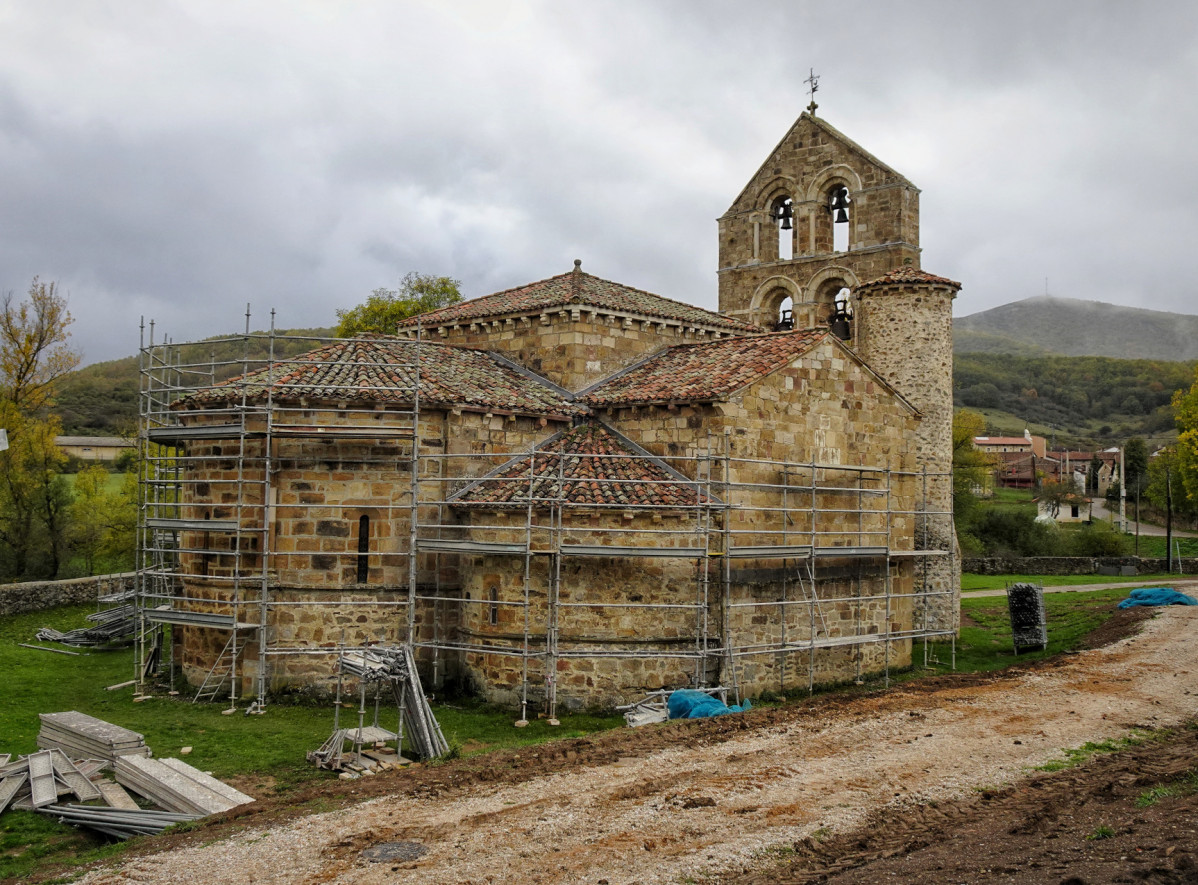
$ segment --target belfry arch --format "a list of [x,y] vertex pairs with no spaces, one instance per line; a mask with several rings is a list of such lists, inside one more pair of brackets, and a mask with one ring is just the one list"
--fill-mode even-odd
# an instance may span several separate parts
[[792,314],[790,321],[793,328],[806,328],[802,317],[806,315],[805,308],[805,296],[802,289],[791,279],[781,276],[773,276],[763,282],[753,296],[750,321],[766,329],[774,330],[784,321],[781,312],[787,299],[790,299],[789,309]]
[[[857,197],[863,189],[860,177],[851,167],[839,164],[823,169],[811,182],[804,197],[810,206],[811,253],[845,252],[857,245],[852,229],[853,218],[857,210]],[[841,233],[838,238],[838,227]]]

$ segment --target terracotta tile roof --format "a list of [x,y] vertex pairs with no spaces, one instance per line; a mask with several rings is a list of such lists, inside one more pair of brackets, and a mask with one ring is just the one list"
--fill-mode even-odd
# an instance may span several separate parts
[[723,399],[757,379],[785,365],[826,338],[829,330],[819,329],[732,338],[708,342],[675,346],[652,356],[578,394],[578,400],[592,407],[679,402],[709,401]]
[[459,407],[571,419],[588,411],[568,400],[563,392],[487,352],[431,342],[420,342],[387,336],[374,336],[334,342],[305,354],[280,360],[275,365],[197,391],[178,401],[180,406],[226,403],[241,396],[243,390],[250,399],[261,400],[270,388],[273,400],[288,401],[300,399],[382,403],[406,403],[410,401],[415,356],[419,347],[421,404]]
[[563,498],[568,504],[581,507],[606,506],[625,508],[650,507],[691,507],[706,499],[700,488],[633,443],[600,422],[590,421],[551,437],[528,454],[514,459],[453,496],[450,503],[463,507],[509,508],[527,506],[530,492],[534,501]]
[[[666,320],[674,320],[687,325],[739,332],[758,332],[763,330],[747,322],[593,276],[576,267],[574,271],[423,314],[418,321],[426,327],[475,321],[484,318],[535,313],[575,305]],[[400,328],[411,328],[417,324],[417,318],[410,318],[400,324]]]
[[1013,437],[981,436],[973,438],[974,444],[982,446],[991,445],[1022,445],[1030,448],[1032,444],[1031,440],[1024,437]]
[[875,279],[864,282],[857,287],[857,291],[870,288],[896,284],[911,283],[932,284],[949,286],[958,289],[962,288],[960,283],[944,277],[937,276],[908,266],[894,270]]

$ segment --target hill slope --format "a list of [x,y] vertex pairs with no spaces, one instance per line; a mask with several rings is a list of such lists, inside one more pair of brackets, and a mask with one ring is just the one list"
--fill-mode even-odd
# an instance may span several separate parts
[[1097,302],[1039,295],[954,320],[954,350],[959,353],[1058,354],[1068,356],[1105,356],[1129,359],[1147,359],[1182,361],[1198,359],[1198,316],[1126,307]]
[[[100,436],[126,436],[136,433],[139,405],[139,373],[138,356],[88,365],[64,377],[58,386],[54,411],[62,421],[62,432],[67,435]],[[218,375],[227,377],[240,372],[239,359],[243,356],[252,361],[265,360],[269,353],[270,342],[263,332],[255,332],[247,345],[239,335],[221,336],[179,346],[177,356],[182,363],[194,362],[202,365],[208,360],[223,364]],[[297,340],[275,339],[276,356],[290,356],[320,346],[320,339],[331,337],[334,330],[327,328],[280,330],[277,336],[305,336]]]

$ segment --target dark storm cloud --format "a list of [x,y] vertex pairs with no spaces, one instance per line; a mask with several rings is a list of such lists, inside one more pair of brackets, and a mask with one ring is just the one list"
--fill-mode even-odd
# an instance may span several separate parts
[[0,285],[21,293],[35,273],[71,292],[76,339],[89,362],[133,353],[142,314],[178,340],[239,329],[247,301],[261,327],[274,307],[282,327],[329,325],[335,312],[413,269],[457,276],[469,297],[566,271],[577,256],[594,274],[715,307],[715,222],[808,101],[804,81],[811,66],[821,73],[820,114],[922,187],[924,267],[962,281],[961,314],[1049,290],[1055,294],[1193,312],[1187,261],[1198,227],[1192,207],[1198,183],[1188,148],[1198,127],[1189,87],[1198,80],[1197,15],[1188,4],[1065,3],[601,2],[585,3],[42,3],[0,9]]

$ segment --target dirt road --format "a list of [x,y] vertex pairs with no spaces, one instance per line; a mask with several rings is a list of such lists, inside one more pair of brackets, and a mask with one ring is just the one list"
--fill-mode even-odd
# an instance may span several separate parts
[[[1163,609],[1137,636],[1007,676],[944,678],[859,698],[621,733],[403,773],[371,785],[369,792],[394,792],[343,810],[234,831],[212,843],[210,834],[87,876],[81,881],[95,885],[135,882],[208,883],[627,883],[776,881],[797,844],[813,845],[884,822],[924,814],[941,803],[973,804],[1007,786],[1027,783],[1030,768],[1061,756],[1061,749],[1171,726],[1198,715],[1198,606]],[[396,860],[372,863],[362,852],[385,843],[407,843]]]

